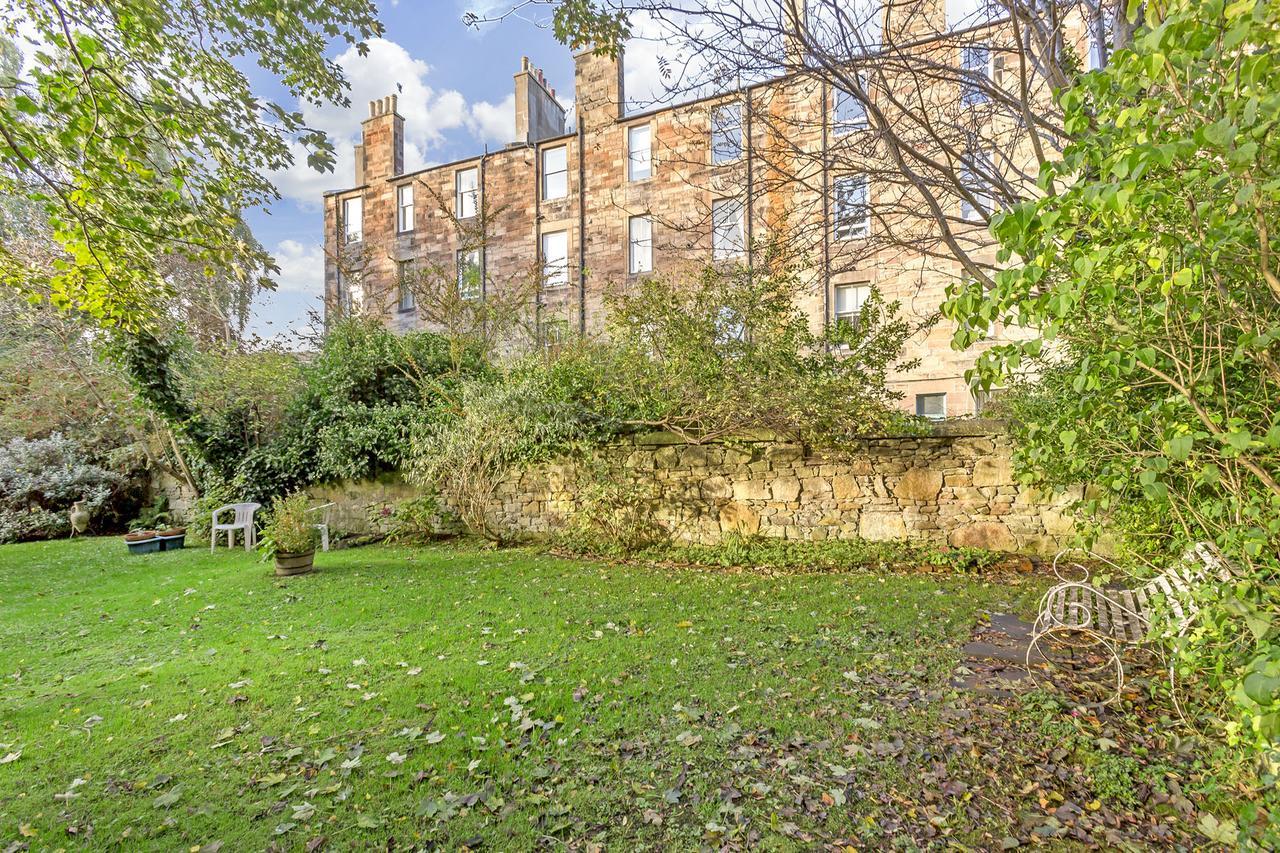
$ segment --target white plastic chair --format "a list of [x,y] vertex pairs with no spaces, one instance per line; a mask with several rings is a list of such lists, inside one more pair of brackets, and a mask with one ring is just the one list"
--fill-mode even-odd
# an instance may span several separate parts
[[[244,550],[248,551],[256,546],[256,534],[253,518],[255,512],[262,506],[258,503],[248,502],[224,505],[213,511],[211,529],[211,554],[215,549],[219,532],[225,531],[227,535],[227,548],[234,547],[235,531],[240,530],[244,531]],[[232,523],[218,524],[218,516],[229,510],[235,511]]]
[[331,511],[335,504],[331,502],[325,504],[310,508],[308,513],[322,513],[321,517],[321,521],[312,525],[316,529],[320,532],[322,550],[327,552],[329,549],[329,526]]

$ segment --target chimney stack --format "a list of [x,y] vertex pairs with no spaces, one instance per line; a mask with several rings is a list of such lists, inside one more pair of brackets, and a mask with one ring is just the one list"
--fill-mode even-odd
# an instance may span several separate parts
[[404,169],[404,120],[398,113],[398,96],[393,94],[369,102],[369,116],[362,124],[362,143],[356,147],[356,176],[358,185],[402,174]]
[[565,109],[556,101],[554,89],[550,88],[542,71],[531,64],[527,55],[521,59],[521,70],[514,75],[515,103],[515,144],[529,144],[561,135],[565,132]]

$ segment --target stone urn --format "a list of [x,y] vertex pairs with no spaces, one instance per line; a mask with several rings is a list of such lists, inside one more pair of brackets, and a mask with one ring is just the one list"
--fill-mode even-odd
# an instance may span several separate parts
[[290,576],[308,573],[313,570],[315,548],[302,553],[276,552],[274,559],[275,563],[275,575],[280,576]]
[[86,531],[91,519],[91,514],[86,508],[87,501],[81,500],[73,503],[69,515],[69,520],[71,528],[71,536],[78,534],[82,534]]

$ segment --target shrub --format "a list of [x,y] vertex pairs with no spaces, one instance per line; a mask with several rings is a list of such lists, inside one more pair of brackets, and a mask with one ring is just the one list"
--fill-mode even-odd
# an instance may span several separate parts
[[803,265],[776,246],[765,246],[762,263],[752,270],[737,265],[705,267],[693,280],[654,277],[612,294],[608,300],[610,349],[599,377],[599,397],[631,401],[633,423],[670,430],[697,441],[757,428],[772,429],[817,445],[836,446],[858,435],[903,431],[911,422],[893,406],[903,395],[887,387],[889,371],[909,369],[913,363],[902,361],[903,343],[922,328],[901,317],[899,303],[886,303],[873,291],[854,325],[844,321],[815,335],[797,302],[807,289],[801,277]]
[[525,366],[513,372],[507,381],[496,384],[477,380],[463,384],[458,397],[462,416],[430,423],[414,438],[410,478],[420,485],[438,492],[472,532],[501,543],[510,535],[489,512],[497,488],[509,472],[568,450],[577,443],[602,437],[599,421],[557,378],[556,372]]
[[68,513],[73,503],[81,500],[91,514],[97,514],[126,482],[121,475],[84,461],[82,449],[73,441],[56,433],[47,438],[31,440],[16,438],[0,446],[0,543],[66,535],[71,531]]
[[1045,195],[994,217],[992,229],[1007,265],[987,288],[971,282],[954,288],[943,311],[958,322],[954,345],[964,348],[1013,323],[1032,333],[992,346],[978,357],[977,379],[990,385],[1033,370],[1044,373],[1041,390],[1028,396],[1015,424],[1022,479],[1052,484],[1093,483],[1085,509],[1100,512],[1124,506],[1130,554],[1175,557],[1190,541],[1214,540],[1247,577],[1210,601],[1192,631],[1173,645],[1181,680],[1209,688],[1237,704],[1217,721],[1229,739],[1263,749],[1272,777],[1280,772],[1280,679],[1266,662],[1280,651],[1280,391],[1280,215],[1280,143],[1276,108],[1280,61],[1280,6],[1274,3],[1181,0],[1147,12],[1147,23],[1108,65],[1059,94],[1067,127],[1082,131],[1040,175]]
[[260,540],[260,549],[270,557],[279,554],[300,554],[314,550],[319,539],[319,531],[314,527],[315,519],[309,512],[310,502],[306,494],[299,492],[277,500],[269,510]]
[[649,480],[619,479],[619,474],[626,476],[628,472],[610,471],[600,464],[588,461],[584,469],[580,470],[575,487],[577,506],[556,538],[562,546],[578,552],[611,555],[626,555],[668,542],[671,534],[656,518],[654,510],[657,502],[656,484]]

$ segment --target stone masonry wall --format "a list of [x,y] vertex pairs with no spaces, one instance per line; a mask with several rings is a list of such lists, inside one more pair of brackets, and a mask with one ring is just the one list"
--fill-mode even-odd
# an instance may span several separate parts
[[866,439],[850,452],[809,455],[802,446],[764,438],[720,444],[691,445],[668,433],[645,434],[604,447],[592,463],[564,461],[536,467],[513,477],[499,489],[493,512],[506,526],[531,534],[547,534],[565,523],[580,508],[579,487],[603,471],[608,478],[633,484],[651,501],[654,519],[678,542],[713,544],[729,531],[795,540],[853,539],[904,540],[1032,553],[1051,553],[1065,542],[1074,527],[1067,509],[1079,492],[1045,495],[1013,483],[1009,440],[1001,433],[880,438]]

